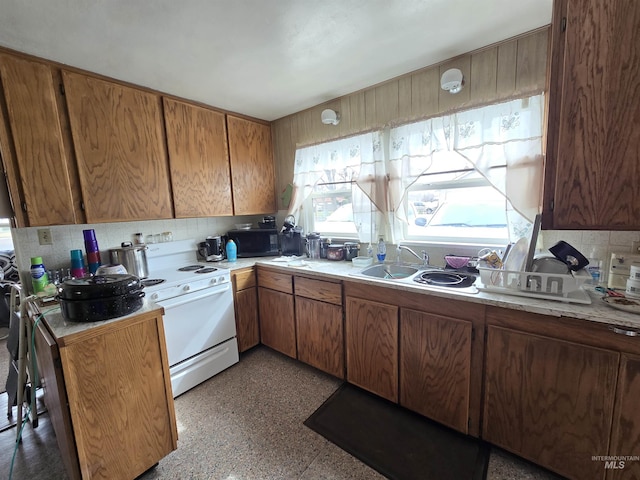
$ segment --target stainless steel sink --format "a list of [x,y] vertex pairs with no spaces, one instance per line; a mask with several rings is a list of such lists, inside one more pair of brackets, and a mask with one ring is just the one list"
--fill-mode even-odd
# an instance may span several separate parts
[[379,264],[367,268],[361,271],[360,275],[377,278],[386,279],[403,279],[411,276],[418,272],[418,268],[409,266],[389,264]]

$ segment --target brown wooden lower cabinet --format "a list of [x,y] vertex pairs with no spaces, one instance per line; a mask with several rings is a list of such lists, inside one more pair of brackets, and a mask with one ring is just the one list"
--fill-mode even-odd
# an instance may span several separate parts
[[134,479],[156,464],[162,458],[177,448],[177,430],[162,318],[162,309],[157,309],[98,326],[72,335],[58,337],[40,322],[36,329],[36,343],[38,363],[44,390],[44,398],[68,475],[73,479],[111,478]]
[[[619,457],[634,456],[640,456],[640,410],[639,406],[640,396],[640,356],[636,355],[622,354],[618,382],[616,408],[614,415],[609,456]],[[624,480],[632,478],[636,479],[640,478],[640,460],[625,461],[622,465],[618,459],[609,465],[616,468],[607,468],[607,480]],[[606,463],[600,462],[601,466]]]
[[259,296],[260,328],[261,342],[265,345],[293,358],[297,358],[296,351],[296,337],[295,328],[293,295],[269,289],[263,287],[259,287],[258,292]]
[[403,308],[400,312],[400,404],[423,415],[464,433],[468,433],[469,417],[472,338],[472,322],[455,319],[429,313]]
[[259,344],[260,338],[258,311],[258,300],[254,268],[249,268],[232,272],[232,280],[234,291],[234,304],[237,339],[239,352],[243,352]]
[[398,402],[398,310],[397,306],[346,296],[345,332],[347,380],[356,385],[391,401]]
[[612,419],[619,353],[576,343],[496,326],[489,325],[487,334],[483,439],[573,479],[603,479],[605,472],[603,464],[592,460],[592,455],[607,455]]

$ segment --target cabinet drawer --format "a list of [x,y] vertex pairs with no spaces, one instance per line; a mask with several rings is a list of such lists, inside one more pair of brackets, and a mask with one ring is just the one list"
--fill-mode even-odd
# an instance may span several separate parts
[[292,275],[273,272],[270,271],[258,270],[258,284],[259,286],[286,293],[293,294],[293,288]]
[[244,270],[232,273],[233,278],[236,291],[239,291],[256,286],[256,282],[255,273],[253,268]]
[[338,305],[342,305],[342,289],[341,284],[295,276],[295,295],[326,302]]

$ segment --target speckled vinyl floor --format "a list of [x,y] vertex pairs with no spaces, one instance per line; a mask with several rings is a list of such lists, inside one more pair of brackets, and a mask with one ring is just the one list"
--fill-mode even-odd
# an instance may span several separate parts
[[[318,480],[360,479],[372,480],[385,478],[303,425],[303,421],[339,386],[339,381],[316,370],[263,347],[259,347],[242,355],[240,363],[175,399],[179,439],[178,449],[160,461],[156,467],[142,476],[140,480],[165,479],[194,479],[246,480],[281,479]],[[23,442],[17,451],[13,475],[13,480],[67,479],[46,413],[36,429],[25,427]],[[500,450],[492,451],[487,480],[554,480],[558,478],[549,473]],[[16,431],[12,428],[0,433],[0,478],[8,478]]]

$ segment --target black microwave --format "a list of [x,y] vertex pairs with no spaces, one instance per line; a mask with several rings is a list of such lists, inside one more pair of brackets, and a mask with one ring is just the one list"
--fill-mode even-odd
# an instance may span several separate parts
[[270,256],[279,255],[279,238],[277,229],[243,229],[241,230],[232,230],[227,233],[227,238],[233,240],[237,247],[237,257],[242,258],[262,256]]

